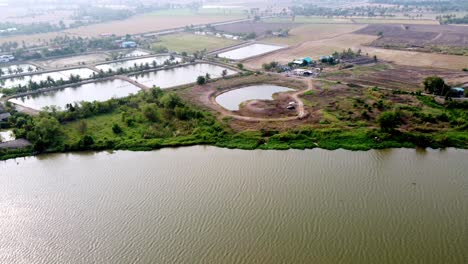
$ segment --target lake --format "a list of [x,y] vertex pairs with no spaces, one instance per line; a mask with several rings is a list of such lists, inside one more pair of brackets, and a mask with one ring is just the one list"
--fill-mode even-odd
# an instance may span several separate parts
[[49,75],[53,80],[60,80],[58,79],[68,80],[71,74],[75,75],[79,75],[83,80],[92,76],[93,71],[87,68],[77,68],[75,69],[65,70],[52,72],[35,74],[24,76],[11,78],[0,80],[0,87],[9,88],[15,87],[19,85],[23,86],[28,84],[30,80],[37,83],[41,81],[45,81]]
[[235,111],[239,110],[239,105],[243,102],[256,99],[257,100],[273,100],[273,94],[283,92],[293,91],[295,90],[290,88],[272,85],[256,85],[254,86],[250,86],[237,89],[226,92],[216,97],[216,102],[226,109],[228,110]]
[[227,70],[229,76],[237,73],[237,72],[220,66],[204,63],[198,63],[198,64],[183,66],[170,69],[167,69],[150,72],[132,76],[131,78],[140,83],[150,87],[156,86],[162,89],[168,88],[181,85],[188,84],[196,82],[197,76],[205,76],[208,72],[211,76],[211,78],[218,78],[222,76],[223,70]]
[[[111,68],[114,72],[121,68],[127,69],[132,67],[136,64],[137,66],[144,65],[147,63],[152,67],[153,60],[154,61],[156,61],[157,65],[162,65],[165,61],[170,59],[170,56],[154,56],[156,57],[152,57],[137,59],[127,60],[125,61],[115,62],[104,64],[97,65],[96,68],[100,70],[107,71]],[[176,61],[180,62],[181,60],[180,58],[176,58],[171,62],[176,62]]]
[[240,60],[259,55],[263,54],[284,48],[280,46],[261,44],[255,43],[257,44],[252,44],[247,46],[232,50],[224,52],[218,54],[219,57],[226,58],[233,60]]
[[65,109],[66,104],[83,101],[105,101],[114,98],[126,97],[131,94],[136,94],[140,89],[132,84],[119,79],[89,83],[74,87],[69,87],[61,89],[12,99],[9,100],[10,102],[37,110],[40,110],[45,107],[54,105],[60,107],[62,110]]
[[386,263],[465,264],[467,259],[468,179],[468,150],[435,150],[391,149],[360,152],[336,150],[243,151],[196,146],[148,152],[131,152],[127,151],[44,155],[0,162],[0,246],[0,263],[321,263]]

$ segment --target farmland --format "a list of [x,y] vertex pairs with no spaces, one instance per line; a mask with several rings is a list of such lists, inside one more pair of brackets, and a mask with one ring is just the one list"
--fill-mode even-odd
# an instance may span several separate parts
[[224,38],[220,38],[212,36],[206,36],[198,35],[187,33],[179,33],[181,34],[176,34],[161,36],[158,41],[153,44],[152,46],[165,47],[174,52],[183,52],[192,53],[196,51],[200,51],[205,49],[209,51],[226,47],[234,45],[240,43],[239,41],[232,40]]
[[[345,26],[350,26],[359,27],[356,25],[340,25],[338,28],[328,24],[330,30],[326,30],[324,25],[315,25],[308,28],[304,26],[291,30],[289,38],[271,38],[264,41],[272,43],[286,43],[292,46],[288,49],[284,50],[253,60],[247,60],[246,65],[253,68],[260,68],[263,63],[267,63],[272,61],[287,62],[295,58],[307,56],[319,56],[332,54],[335,51],[339,51],[350,48],[356,50],[361,49],[363,53],[371,56],[376,55],[379,59],[393,62],[400,65],[423,67],[432,67],[456,70],[460,70],[468,66],[467,57],[451,55],[399,50],[393,50],[376,47],[370,45],[379,38],[376,34],[366,34],[346,33],[353,30],[353,28],[345,28]],[[341,33],[333,31],[343,27]],[[358,33],[360,28],[354,28]]]
[[360,34],[375,35],[380,34],[380,38],[371,43],[372,46],[378,47],[424,51],[428,52],[435,51],[433,52],[448,53],[458,55],[463,55],[468,54],[468,40],[466,37],[468,33],[468,27],[444,25],[440,26],[416,25],[370,25],[354,33]]
[[128,34],[138,34],[175,28],[183,27],[191,25],[204,24],[240,19],[244,17],[237,13],[229,15],[225,15],[221,12],[211,12],[207,14],[195,12],[191,12],[187,10],[179,10],[177,11],[157,12],[135,16],[124,20],[114,21],[70,29],[58,32],[54,32],[38,34],[12,36],[8,37],[0,38],[0,43],[14,41],[19,42],[23,41],[28,42],[41,43],[57,36],[62,36],[97,37],[103,34],[114,34],[120,36]]

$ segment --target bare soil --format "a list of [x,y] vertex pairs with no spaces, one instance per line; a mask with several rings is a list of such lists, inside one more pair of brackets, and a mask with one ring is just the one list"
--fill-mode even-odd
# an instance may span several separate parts
[[468,44],[468,28],[464,27],[448,25],[401,25],[379,24],[374,24],[366,27],[355,32],[357,34],[362,34],[375,36],[381,31],[384,36],[371,43],[373,46],[382,47],[386,45],[401,45],[421,47],[429,45],[436,45],[460,47],[466,47]]
[[362,85],[384,87],[384,88],[405,90],[410,91],[415,91],[424,89],[422,83],[425,78],[429,76],[441,76],[450,85],[463,86],[468,83],[468,73],[460,71],[455,71],[432,68],[425,68],[404,66],[389,64],[380,64],[380,66],[366,66],[342,70],[327,74],[324,78],[331,80]]

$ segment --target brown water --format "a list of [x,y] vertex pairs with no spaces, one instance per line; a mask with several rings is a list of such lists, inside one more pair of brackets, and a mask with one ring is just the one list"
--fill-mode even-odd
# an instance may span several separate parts
[[132,152],[65,154],[50,155],[0,162],[0,263],[425,263],[468,263],[468,151],[451,149],[441,151],[400,149],[362,152],[314,150],[300,151],[241,151],[198,146],[149,152]]

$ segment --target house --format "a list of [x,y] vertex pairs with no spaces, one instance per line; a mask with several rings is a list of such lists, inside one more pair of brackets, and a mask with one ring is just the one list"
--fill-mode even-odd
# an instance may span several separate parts
[[298,59],[294,60],[293,63],[293,64],[301,66],[307,66],[315,64],[315,60],[314,62],[310,57],[305,57],[307,58]]
[[125,41],[121,43],[121,47],[124,48],[136,48],[137,46],[136,42],[132,41]]
[[461,87],[454,87],[450,89],[449,93],[451,97],[455,97],[460,98],[464,97],[465,91],[465,89]]
[[14,60],[16,58],[12,55],[0,55],[0,64],[1,62],[6,63]]
[[293,72],[294,75],[303,76],[309,76],[313,74],[314,73],[310,70],[302,69],[297,69],[293,70]]
[[0,122],[4,122],[9,120],[7,119],[11,116],[10,113],[1,113],[0,116]]

